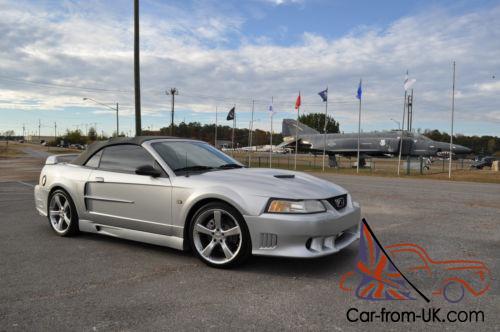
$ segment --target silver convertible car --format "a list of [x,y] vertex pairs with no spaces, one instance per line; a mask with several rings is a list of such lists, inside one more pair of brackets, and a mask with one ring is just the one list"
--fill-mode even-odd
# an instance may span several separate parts
[[211,266],[226,267],[242,262],[250,255],[313,258],[335,253],[349,245],[359,237],[360,207],[342,187],[304,173],[275,169],[248,168],[205,142],[167,137],[137,137],[133,138],[118,138],[92,144],[86,151],[67,162],[63,156],[51,156],[47,160],[34,191],[36,207],[40,214],[47,217],[55,233],[61,236],[70,236],[80,231],[106,235],[185,250],[192,249],[202,261]]

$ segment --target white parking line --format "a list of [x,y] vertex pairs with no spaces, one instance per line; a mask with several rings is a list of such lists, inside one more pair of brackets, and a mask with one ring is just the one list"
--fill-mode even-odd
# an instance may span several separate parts
[[17,181],[17,183],[27,186],[32,188],[35,186],[32,184],[21,181]]

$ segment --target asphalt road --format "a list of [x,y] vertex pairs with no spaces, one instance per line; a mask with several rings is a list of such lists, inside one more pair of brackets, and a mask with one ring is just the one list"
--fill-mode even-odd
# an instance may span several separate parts
[[[96,235],[83,234],[73,238],[62,238],[54,235],[47,221],[35,212],[31,185],[20,182],[0,182],[0,330],[51,330],[93,331],[107,330],[183,330],[212,329],[274,330],[295,329],[340,331],[347,330],[499,330],[500,296],[498,278],[500,271],[500,185],[436,181],[331,175],[326,177],[350,190],[355,199],[362,203],[363,213],[383,245],[405,242],[420,244],[435,259],[479,259],[487,264],[492,274],[490,291],[477,298],[468,295],[459,303],[451,304],[432,294],[440,276],[412,275],[411,280],[432,301],[428,304],[417,296],[415,300],[374,302],[358,299],[352,294],[338,289],[341,275],[354,269],[358,243],[333,256],[312,260],[279,259],[254,257],[245,265],[235,270],[220,270],[207,267],[189,253]],[[434,307],[441,308],[441,314],[450,310],[480,310],[484,312],[484,323],[411,323],[349,322],[346,316],[347,309],[380,311],[382,307],[396,311]]]

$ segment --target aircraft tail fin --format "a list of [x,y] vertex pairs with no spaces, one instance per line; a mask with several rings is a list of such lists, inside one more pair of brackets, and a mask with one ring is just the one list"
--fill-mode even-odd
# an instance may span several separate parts
[[309,127],[306,125],[296,121],[297,120],[291,119],[283,119],[282,126],[282,135],[285,137],[295,137],[297,129],[298,129],[298,136],[313,134],[319,134],[319,132],[314,129]]

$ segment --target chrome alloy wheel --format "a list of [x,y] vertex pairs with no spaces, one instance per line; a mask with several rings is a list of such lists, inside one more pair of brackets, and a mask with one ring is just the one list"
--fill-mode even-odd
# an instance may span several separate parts
[[57,193],[52,196],[49,206],[49,216],[51,224],[53,228],[56,232],[61,234],[67,231],[70,226],[71,222],[71,208],[70,203],[66,197],[60,193]]
[[201,256],[212,264],[226,264],[233,260],[238,254],[242,245],[242,233],[240,225],[235,217],[226,211],[221,209],[211,209],[205,211],[196,218],[193,231],[193,239],[196,249]]

